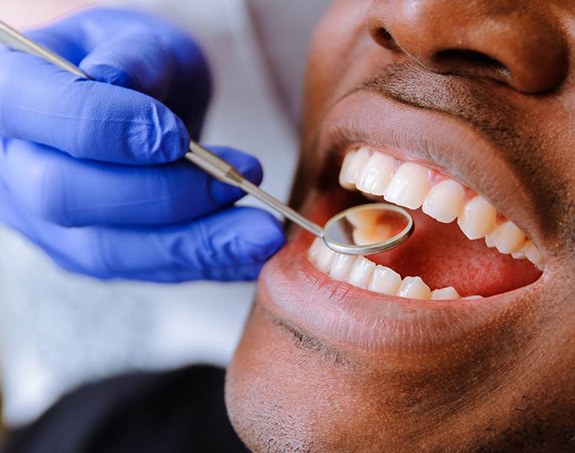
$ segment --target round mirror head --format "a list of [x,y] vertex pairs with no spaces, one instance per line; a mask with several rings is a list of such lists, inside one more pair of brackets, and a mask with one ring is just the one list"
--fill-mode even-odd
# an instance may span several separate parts
[[343,211],[332,218],[325,224],[323,239],[326,245],[335,252],[351,255],[370,255],[389,250],[402,244],[414,233],[414,222],[409,212],[398,206],[382,203],[357,206]]

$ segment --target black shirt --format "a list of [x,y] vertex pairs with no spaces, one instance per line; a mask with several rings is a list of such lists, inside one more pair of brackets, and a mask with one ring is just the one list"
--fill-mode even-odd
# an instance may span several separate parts
[[173,372],[160,374],[143,373],[127,375],[88,385],[66,396],[30,426],[10,434],[3,453],[171,453],[195,452],[242,453],[248,451],[235,433],[228,419],[224,401],[224,370],[206,366],[194,366]]

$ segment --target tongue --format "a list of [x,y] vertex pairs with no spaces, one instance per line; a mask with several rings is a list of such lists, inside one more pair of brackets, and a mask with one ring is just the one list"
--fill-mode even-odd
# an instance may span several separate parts
[[515,260],[511,256],[500,254],[497,250],[488,248],[482,240],[472,241],[465,237],[455,222],[447,225],[437,222],[419,211],[414,211],[413,215],[416,227],[414,234],[405,244],[393,250],[369,257],[373,261],[391,268],[398,272],[402,277],[411,276],[419,276],[433,289],[453,286],[462,296],[475,295],[489,296],[505,292],[525,286],[537,280],[542,273],[527,260]]

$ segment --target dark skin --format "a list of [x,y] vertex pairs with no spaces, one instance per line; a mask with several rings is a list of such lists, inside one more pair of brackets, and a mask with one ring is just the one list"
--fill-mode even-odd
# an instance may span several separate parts
[[575,3],[571,1],[489,0],[472,1],[336,0],[316,30],[309,64],[301,162],[293,202],[305,214],[316,218],[342,150],[321,144],[339,105],[359,122],[375,117],[394,118],[406,111],[414,120],[402,124],[408,134],[430,135],[439,129],[458,138],[454,147],[430,146],[419,162],[441,169],[490,200],[501,212],[521,226],[546,257],[545,271],[535,283],[501,297],[487,298],[464,310],[411,303],[380,299],[399,313],[416,313],[422,321],[396,335],[369,342],[337,340],[317,327],[321,322],[299,320],[274,301],[289,292],[294,306],[302,299],[313,313],[312,288],[329,285],[334,306],[367,302],[372,296],[366,291],[355,297],[343,283],[337,286],[318,276],[311,284],[297,273],[314,273],[299,257],[306,251],[301,233],[268,264],[262,275],[256,303],[228,376],[227,399],[231,419],[244,442],[255,451],[379,452],[442,451],[464,452],[575,451],[575,310],[572,277],[575,270],[574,149],[575,88],[574,81]]

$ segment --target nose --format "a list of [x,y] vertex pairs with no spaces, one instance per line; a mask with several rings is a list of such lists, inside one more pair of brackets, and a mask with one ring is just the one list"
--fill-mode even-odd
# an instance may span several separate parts
[[380,45],[398,52],[402,52],[414,59],[421,65],[437,73],[494,79],[508,85],[521,92],[534,94],[548,92],[557,88],[564,81],[568,66],[568,53],[563,32],[559,24],[555,23],[550,15],[541,14],[541,8],[532,12],[526,6],[528,0],[374,0],[369,11],[369,28],[371,36]]

